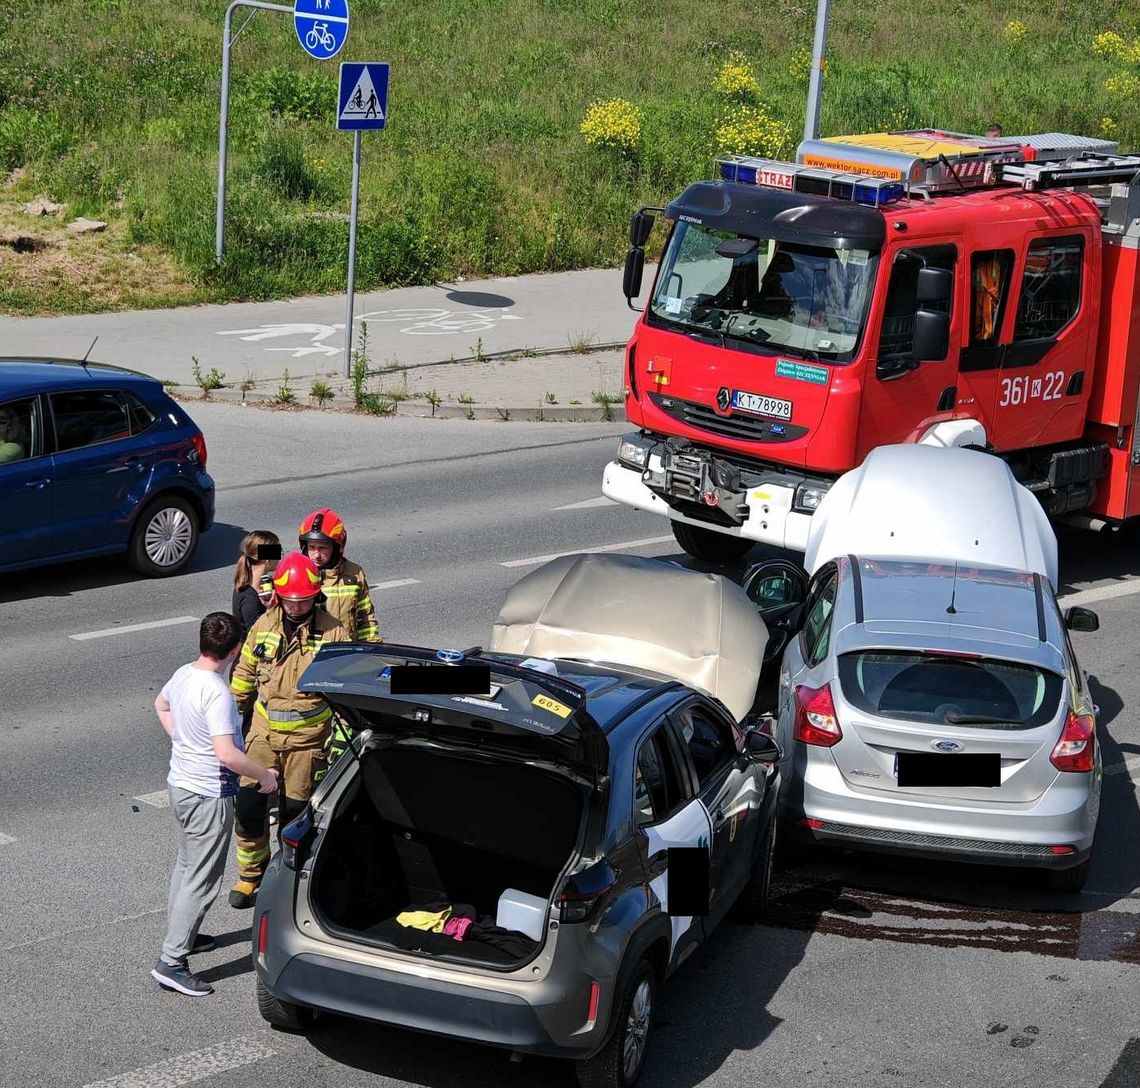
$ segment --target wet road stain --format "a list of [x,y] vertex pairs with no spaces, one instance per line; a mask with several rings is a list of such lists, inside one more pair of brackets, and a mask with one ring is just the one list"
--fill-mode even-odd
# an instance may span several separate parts
[[[841,879],[810,883],[789,874],[776,880],[763,924],[778,928],[823,933],[865,940],[881,940],[949,949],[972,948],[1011,952],[1029,952],[1075,961],[1113,961],[1140,965],[1140,915],[1108,910],[1081,912],[1016,910],[950,903],[852,887]],[[1034,1041],[1030,1038],[1010,1045],[1029,1046]]]

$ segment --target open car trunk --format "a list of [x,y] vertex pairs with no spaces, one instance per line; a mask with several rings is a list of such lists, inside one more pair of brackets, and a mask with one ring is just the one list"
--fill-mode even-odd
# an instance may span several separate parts
[[[501,967],[524,963],[536,954],[542,944],[521,933],[495,927],[500,895],[508,888],[549,901],[578,844],[585,802],[585,788],[570,777],[518,761],[447,749],[410,739],[393,745],[366,749],[351,786],[343,795],[316,853],[309,897],[316,916],[330,933],[382,946]],[[461,938],[400,924],[396,916],[411,911],[441,912],[446,908],[476,918]],[[547,931],[545,908],[541,934]]]

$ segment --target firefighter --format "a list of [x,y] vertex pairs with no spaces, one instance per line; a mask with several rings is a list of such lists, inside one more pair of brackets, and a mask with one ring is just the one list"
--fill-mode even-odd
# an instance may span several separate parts
[[[322,645],[349,640],[349,632],[320,606],[321,576],[315,564],[301,553],[293,553],[279,563],[272,579],[278,604],[255,621],[242,648],[230,685],[240,711],[251,701],[255,705],[245,751],[258,763],[277,770],[284,789],[283,825],[300,814],[326,764],[332,712],[319,696],[298,692],[298,681]],[[235,834],[239,879],[229,894],[230,905],[239,908],[251,907],[270,855],[267,797],[259,793],[255,780],[242,777],[235,805]]]
[[299,533],[299,548],[321,571],[323,592],[328,613],[337,619],[355,641],[381,642],[373,603],[370,598],[367,577],[361,567],[345,558],[344,552],[347,541],[347,533],[343,521],[335,511],[325,507],[312,512],[302,522]]

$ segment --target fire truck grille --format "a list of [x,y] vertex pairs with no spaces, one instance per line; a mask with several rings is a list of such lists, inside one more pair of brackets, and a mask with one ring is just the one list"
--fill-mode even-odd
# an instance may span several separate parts
[[807,433],[808,428],[778,421],[736,414],[722,416],[713,407],[651,392],[648,397],[656,407],[672,418],[689,426],[721,437],[758,442],[787,442],[801,437]]

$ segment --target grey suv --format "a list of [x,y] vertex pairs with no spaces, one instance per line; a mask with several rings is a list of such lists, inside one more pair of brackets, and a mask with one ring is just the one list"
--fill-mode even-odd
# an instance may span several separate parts
[[[753,915],[766,904],[771,872],[779,749],[767,733],[742,727],[719,700],[660,674],[560,658],[524,664],[522,655],[346,644],[323,649],[302,680],[304,690],[320,692],[358,734],[298,819],[286,828],[258,895],[253,933],[259,1009],[266,1020],[284,1029],[304,1029],[318,1009],[531,1053],[576,1059],[583,1085],[630,1086],[641,1074],[660,987],[734,905]],[[447,664],[485,670],[480,691],[459,695],[439,685]],[[423,679],[420,694],[396,694],[398,675]]]

